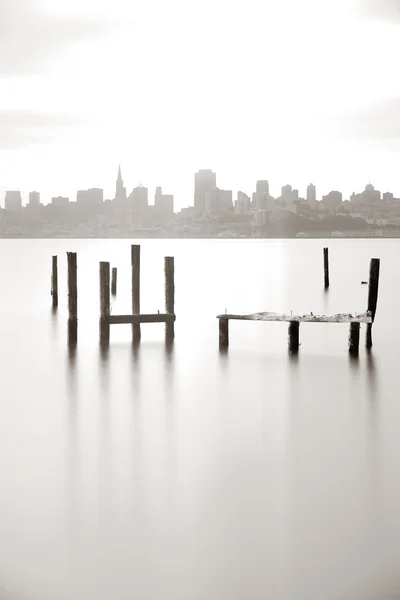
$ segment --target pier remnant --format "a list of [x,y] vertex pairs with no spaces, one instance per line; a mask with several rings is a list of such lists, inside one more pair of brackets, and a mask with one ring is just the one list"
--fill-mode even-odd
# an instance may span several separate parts
[[110,325],[117,324],[131,324],[133,337],[134,342],[139,342],[141,335],[141,323],[165,323],[165,329],[166,340],[171,341],[174,336],[174,323],[176,319],[174,311],[175,294],[174,273],[174,257],[164,257],[165,283],[165,301],[166,313],[161,313],[140,314],[140,245],[131,245],[131,263],[132,271],[131,275],[132,287],[132,314],[119,315],[111,314],[110,300],[110,262],[100,262],[100,342],[108,342],[110,337]]
[[359,350],[360,328],[360,322],[351,322],[349,330],[349,353],[353,356],[358,356]]
[[227,318],[223,315],[222,315],[218,317],[219,319],[219,345],[220,349],[227,349],[229,345],[229,319]]
[[328,249],[327,247],[323,249],[324,267],[324,285],[325,289],[329,289],[329,262]]
[[368,295],[368,301],[367,310],[371,312],[372,320],[371,322],[367,324],[366,337],[366,346],[369,350],[372,346],[372,325],[374,321],[377,307],[378,293],[379,286],[380,264],[380,259],[372,258],[370,262],[369,282]]
[[77,340],[77,268],[77,254],[72,252],[67,252],[68,274],[68,311],[69,315],[68,322],[68,339],[69,343],[75,343]]
[[110,312],[110,262],[100,262],[100,321],[99,325],[100,333],[100,342],[109,342],[110,332],[110,324],[109,320]]
[[[131,266],[132,288],[132,311],[133,315],[140,315],[140,245],[131,245]],[[132,331],[133,341],[138,342],[141,338],[141,334],[140,321],[135,321],[132,325]]]
[[115,296],[117,293],[117,268],[115,267],[112,268],[111,288],[111,294]]
[[51,284],[51,288],[52,304],[53,308],[57,308],[58,306],[58,262],[57,256],[52,256],[52,267]]
[[[174,274],[174,257],[164,257],[165,290],[165,310],[166,314],[174,314],[175,293]],[[174,328],[174,320],[167,320],[165,326],[165,334],[166,340],[171,341],[174,337],[175,333]]]
[[299,349],[299,327],[300,323],[297,319],[297,321],[290,321],[288,329],[288,343],[289,353],[293,354],[297,353]]
[[[291,353],[296,353],[299,348],[299,325],[301,322],[306,323],[347,323],[360,325],[360,323],[372,324],[372,318],[371,313],[367,311],[366,313],[356,314],[342,313],[331,315],[317,315],[312,313],[296,315],[290,313],[260,312],[246,315],[224,314],[217,315],[219,322],[219,342],[220,348],[227,348],[229,344],[229,320],[252,321],[275,322],[289,322],[288,346]],[[359,333],[359,327],[352,328],[354,341],[357,328]]]

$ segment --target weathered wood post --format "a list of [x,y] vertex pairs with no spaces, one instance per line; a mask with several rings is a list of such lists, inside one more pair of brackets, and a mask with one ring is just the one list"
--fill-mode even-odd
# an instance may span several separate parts
[[324,267],[324,285],[325,289],[329,289],[329,262],[328,249],[327,247],[323,249]]
[[110,335],[110,325],[109,321],[110,311],[110,262],[100,262],[100,321],[99,325],[100,335],[100,342],[108,342]]
[[[174,314],[175,291],[174,278],[174,257],[165,257],[164,260],[165,288],[165,310],[167,314]],[[167,321],[165,325],[165,331],[166,341],[174,339],[174,321]]]
[[290,353],[297,353],[299,348],[299,325],[300,325],[299,321],[290,321],[288,329],[288,347]]
[[53,308],[57,308],[58,306],[58,271],[57,256],[52,256],[52,271],[51,286],[52,304]]
[[227,349],[229,345],[229,320],[228,318],[220,317],[219,320],[219,348],[222,349]]
[[[380,259],[374,258],[370,262],[369,284],[368,293],[368,303],[367,310],[371,312],[372,322],[374,322],[376,312],[377,304],[379,283],[380,265]],[[372,346],[372,323],[368,323],[366,331],[366,346],[369,350]]]
[[72,252],[67,252],[68,272],[68,309],[69,313],[68,324],[68,339],[69,343],[75,343],[77,340],[77,254]]
[[[131,258],[132,280],[132,314],[136,315],[140,315],[140,245],[131,245]],[[132,332],[133,340],[136,342],[140,341],[141,337],[141,332],[140,323],[134,323],[132,326]]]
[[117,293],[117,268],[113,266],[112,270],[111,289],[111,294],[115,296]]
[[358,356],[359,350],[360,328],[360,322],[351,322],[349,332],[349,351],[352,356]]

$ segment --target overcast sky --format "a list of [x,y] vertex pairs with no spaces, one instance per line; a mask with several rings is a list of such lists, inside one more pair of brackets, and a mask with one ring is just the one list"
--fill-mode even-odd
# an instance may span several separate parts
[[288,182],[303,193],[308,182],[315,182],[319,195],[338,188],[347,196],[370,181],[383,191],[390,189],[400,196],[400,82],[397,72],[400,53],[400,0],[229,0],[0,0],[0,185],[3,189],[40,190],[46,203],[52,195],[64,194],[75,200],[76,189],[103,187],[107,197],[112,196],[119,162],[128,191],[142,181],[153,193],[155,185],[162,185],[166,193],[175,193],[177,207],[193,203],[193,173],[200,168],[214,168],[219,187],[252,193],[256,179],[269,179],[274,195]]

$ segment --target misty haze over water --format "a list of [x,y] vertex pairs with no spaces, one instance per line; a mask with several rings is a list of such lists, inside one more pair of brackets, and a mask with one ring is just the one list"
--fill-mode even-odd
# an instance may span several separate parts
[[[176,332],[174,347],[165,348],[163,325],[143,325],[140,348],[132,348],[130,325],[112,326],[109,350],[100,350],[98,340],[99,296],[99,261],[105,260],[118,267],[118,297],[112,299],[112,314],[131,312],[130,240],[2,240],[0,244],[2,283],[0,433],[0,599],[132,600],[234,600],[331,600],[356,597],[396,583],[400,554],[400,407],[398,387],[398,315],[400,276],[396,257],[400,248],[397,240],[141,241],[141,311],[164,311],[163,256],[175,256]],[[336,313],[366,311],[369,260],[373,257],[381,258],[381,277],[372,353],[364,349],[364,325],[358,360],[349,360],[347,348],[348,325],[301,324],[299,357],[287,356],[287,323],[232,322],[228,354],[219,354],[217,314],[271,311]],[[75,352],[67,347],[66,251],[78,253],[78,344]],[[52,314],[50,291],[51,255],[59,256],[59,310]],[[330,292],[323,290],[322,246],[330,245]]]

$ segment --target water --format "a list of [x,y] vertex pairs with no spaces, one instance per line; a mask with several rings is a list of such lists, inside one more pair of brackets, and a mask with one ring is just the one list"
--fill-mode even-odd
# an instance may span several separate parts
[[[105,259],[118,268],[118,299],[112,301],[113,314],[130,312],[130,242],[125,240],[4,240],[0,242],[1,302],[0,354],[1,374],[0,415],[0,598],[16,598],[67,600],[181,600],[329,600],[366,597],[363,593],[395,587],[400,558],[400,409],[398,356],[400,272],[396,258],[400,245],[397,240],[142,241],[142,312],[163,311],[163,256],[175,255],[177,334],[172,351],[163,343],[163,325],[143,324],[141,348],[132,349],[129,325],[112,326],[109,352],[101,352],[98,343],[98,262]],[[219,355],[217,313],[261,311],[361,312],[366,308],[368,268],[370,257],[381,257],[381,278],[373,350],[369,355],[361,344],[359,361],[350,360],[347,351],[347,325],[301,324],[299,359],[287,356],[287,324],[231,322],[229,355]],[[76,352],[67,351],[66,251],[78,251],[79,340]],[[52,315],[50,292],[51,254],[59,254],[59,311]],[[330,247],[331,287],[327,294],[323,289],[322,246]]]

